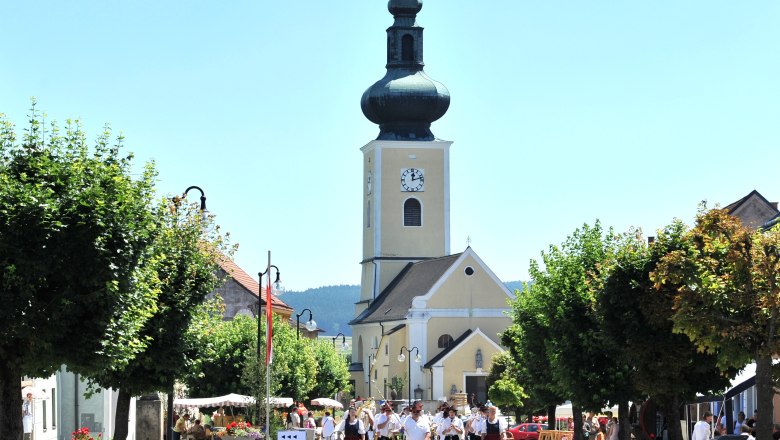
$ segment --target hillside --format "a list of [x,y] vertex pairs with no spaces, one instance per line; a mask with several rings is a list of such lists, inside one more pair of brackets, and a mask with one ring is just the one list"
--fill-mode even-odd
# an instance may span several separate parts
[[[323,331],[322,335],[334,335],[341,333],[351,337],[351,329],[347,323],[354,317],[354,303],[359,300],[360,292],[360,285],[338,285],[336,286],[326,286],[299,291],[286,291],[278,297],[290,306],[294,308],[297,313],[306,308],[311,309],[313,318]],[[522,281],[512,281],[504,283],[510,291],[522,288]],[[308,319],[308,312],[301,317],[302,321]]]

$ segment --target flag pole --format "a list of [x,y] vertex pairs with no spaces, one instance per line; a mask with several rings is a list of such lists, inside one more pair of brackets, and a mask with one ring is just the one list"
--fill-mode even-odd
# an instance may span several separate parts
[[[272,331],[271,333],[272,316],[271,309],[272,311],[271,290],[271,276],[270,272],[271,264],[271,252],[269,249],[268,254],[268,266],[266,271],[268,275],[267,289],[268,289],[266,305],[266,343],[267,347],[271,346]],[[269,350],[267,348],[266,353],[266,420],[265,439],[270,440],[270,376],[271,362]]]

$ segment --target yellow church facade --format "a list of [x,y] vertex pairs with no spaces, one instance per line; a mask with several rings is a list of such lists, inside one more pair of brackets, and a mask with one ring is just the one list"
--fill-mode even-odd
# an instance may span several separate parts
[[[352,322],[352,361],[350,366],[355,395],[362,397],[435,400],[448,397],[454,392],[465,392],[483,403],[486,399],[485,379],[490,370],[492,356],[502,351],[498,335],[512,323],[507,314],[513,296],[471,247],[452,255],[450,248],[450,142],[436,138],[431,131],[431,123],[446,113],[450,98],[446,87],[427,76],[423,69],[423,28],[417,24],[416,17],[423,3],[415,0],[390,0],[387,8],[394,18],[393,25],[387,29],[387,73],[363,94],[361,105],[364,115],[381,128],[378,137],[362,148],[363,183],[361,293]],[[404,384],[400,394],[391,393],[392,385]]]

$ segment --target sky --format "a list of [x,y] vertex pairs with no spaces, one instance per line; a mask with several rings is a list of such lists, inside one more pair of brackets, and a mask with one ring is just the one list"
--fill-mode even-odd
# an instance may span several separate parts
[[[552,244],[559,244],[580,225],[598,220],[620,232],[636,226],[648,235],[677,218],[692,224],[699,203],[727,205],[756,189],[770,201],[780,201],[780,1],[695,0],[619,1],[426,0],[417,20],[424,29],[425,72],[450,90],[451,108],[431,129],[438,138],[455,142],[451,149],[451,251],[460,252],[469,245],[503,281],[528,279],[529,263]],[[265,268],[269,249],[287,290],[360,282],[363,177],[361,147],[377,137],[379,128],[363,116],[359,104],[362,92],[385,74],[386,30],[394,22],[383,0],[303,1],[28,1],[5,2],[0,19],[5,40],[0,58],[0,111],[22,131],[32,95],[49,120],[81,119],[91,140],[108,124],[126,137],[125,145],[140,164],[153,159],[160,174],[156,185],[161,195],[174,195],[195,184],[204,189],[211,214],[239,247],[234,259],[251,275]]]

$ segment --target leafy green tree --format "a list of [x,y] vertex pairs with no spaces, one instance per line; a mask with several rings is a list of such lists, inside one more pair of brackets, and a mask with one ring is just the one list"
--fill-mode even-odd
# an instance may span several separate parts
[[[773,414],[773,399],[775,383],[772,372],[772,357],[780,353],[780,327],[777,322],[780,311],[780,229],[774,228],[768,231],[750,231],[736,218],[719,208],[698,213],[695,227],[684,235],[682,249],[674,250],[663,257],[652,278],[659,290],[670,287],[677,288],[673,300],[673,316],[674,330],[688,336],[701,351],[716,355],[721,368],[742,368],[753,359],[756,363],[757,406],[762,414]],[[771,434],[771,423],[758,423],[756,438],[769,438]]]
[[252,389],[240,379],[248,361],[255,349],[257,336],[257,320],[243,315],[237,315],[231,320],[223,321],[224,306],[220,298],[215,298],[204,305],[193,320],[189,336],[192,340],[193,352],[187,363],[183,380],[189,391],[190,397],[205,397],[223,395],[231,393],[252,394]]
[[532,284],[526,284],[522,291],[517,292],[517,296],[512,305],[511,315],[513,323],[501,334],[502,344],[507,347],[514,362],[514,368],[507,370],[527,395],[523,400],[523,409],[532,414],[544,411],[548,417],[548,429],[554,429],[556,406],[566,400],[567,396],[553,382],[551,359],[547,356],[547,344],[550,338],[550,328],[551,323],[544,305]]
[[132,396],[173,389],[174,380],[187,370],[187,361],[193,357],[198,348],[189,344],[185,336],[193,314],[200,307],[206,295],[215,289],[221,282],[217,276],[219,259],[224,257],[224,247],[218,228],[212,228],[212,218],[202,216],[196,205],[181,204],[177,202],[172,206],[170,200],[162,200],[156,210],[156,225],[154,239],[141,260],[129,293],[139,296],[154,295],[157,300],[150,309],[151,316],[140,329],[140,336],[146,343],[145,348],[137,353],[134,358],[120,369],[104,369],[87,375],[91,382],[105,388],[119,389],[118,397],[114,439],[126,439],[130,400]]
[[138,263],[153,237],[154,218],[151,208],[155,171],[148,165],[137,179],[133,179],[132,156],[120,154],[123,138],[119,136],[112,145],[110,128],[106,128],[91,148],[78,121],[67,121],[63,134],[54,122],[46,137],[34,101],[28,127],[19,143],[13,124],[0,114],[0,296],[3,300],[0,315],[0,429],[5,438],[21,438],[21,413],[18,390],[21,375],[47,376],[66,363],[71,371],[89,373],[104,369],[120,369],[148,344],[138,333],[152,313],[155,299],[153,292],[131,290]]
[[[312,341],[304,337],[296,338],[296,329],[280,319],[278,315],[273,316],[273,357],[271,367],[271,385],[270,394],[279,397],[291,397],[296,401],[302,401],[309,396],[315,385],[317,369],[317,359]],[[264,360],[265,334],[265,323],[261,322],[261,338],[260,345],[262,353],[258,363],[257,350],[251,354],[242,374],[244,383],[259,391],[264,390],[265,378]]]
[[320,397],[328,397],[333,395],[340,391],[348,389],[350,376],[348,369],[348,365],[345,357],[340,355],[334,347],[331,340],[318,339],[313,341],[317,367],[315,378],[315,385],[308,394],[307,400]]
[[522,387],[517,381],[518,374],[517,370],[519,367],[513,358],[510,352],[501,352],[493,357],[491,370],[487,378],[486,383],[490,400],[504,412],[510,411],[515,413],[516,420],[520,420],[521,411],[525,408],[524,400],[528,398]]
[[[624,348],[614,360],[631,366],[633,386],[642,397],[649,397],[661,407],[668,420],[679,420],[679,406],[699,393],[708,393],[722,389],[728,385],[728,378],[717,368],[715,356],[699,352],[694,344],[684,335],[673,333],[671,317],[673,313],[672,299],[676,290],[671,285],[657,291],[650,278],[650,274],[664,255],[681,248],[685,226],[677,220],[662,231],[652,245],[648,246],[639,231],[632,231],[621,236],[614,256],[602,272],[605,276],[596,290],[603,329],[614,343]],[[668,423],[669,437],[673,440],[682,440],[682,431],[679,423]]]
[[[626,401],[635,394],[630,381],[630,366],[615,360],[620,358],[620,349],[602,329],[597,311],[593,284],[603,276],[601,272],[614,253],[615,237],[611,230],[605,232],[598,221],[594,226],[585,225],[576,231],[559,247],[551,246],[548,252],[542,254],[544,270],[540,269],[536,262],[532,262],[530,273],[533,281],[531,290],[541,303],[541,310],[550,320],[547,328],[546,353],[551,366],[552,383],[561,395],[571,396],[574,414],[578,414],[581,408],[598,411],[610,402],[623,402],[627,411]],[[582,432],[582,418],[574,417],[575,432]]]

